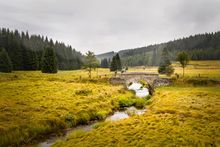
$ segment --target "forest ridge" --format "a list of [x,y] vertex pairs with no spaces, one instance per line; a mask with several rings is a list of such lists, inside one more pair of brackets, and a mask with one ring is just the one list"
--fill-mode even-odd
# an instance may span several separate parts
[[[46,47],[50,46],[55,49],[56,56],[59,70],[69,70],[78,69],[82,68],[83,64],[84,56],[80,52],[75,50],[72,46],[66,45],[62,42],[55,41],[50,39],[46,36],[35,35],[31,35],[27,32],[20,32],[17,30],[11,30],[7,28],[0,28],[0,47],[4,48],[12,62],[13,70],[39,70],[41,67],[41,59],[43,51]],[[211,33],[199,34],[185,38],[179,39],[165,43],[157,44],[139,48],[122,50],[118,52],[120,56],[121,60],[123,66],[155,66],[159,65],[162,55],[163,50],[166,50],[171,61],[175,59],[178,52],[185,51],[190,55],[191,60],[216,60],[220,59],[220,32]],[[110,53],[101,54],[96,56],[100,61],[106,58],[108,63],[116,53],[114,52],[108,52]]]
[[[178,52],[185,51],[190,55],[191,60],[216,60],[220,59],[220,32],[218,31],[219,32],[211,33],[199,34],[168,42],[154,45],[150,45],[146,47],[141,47],[132,49],[128,49],[122,50],[118,52],[122,60],[123,65],[128,66],[143,66],[141,65],[150,66],[155,66],[159,65],[162,53],[164,49],[168,51],[170,60],[175,60],[175,58]],[[117,53],[114,52],[110,52],[106,53],[97,55],[97,58],[101,60],[105,58],[110,59]]]

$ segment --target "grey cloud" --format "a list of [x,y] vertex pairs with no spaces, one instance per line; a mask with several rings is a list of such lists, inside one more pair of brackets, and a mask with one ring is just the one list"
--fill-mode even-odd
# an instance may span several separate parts
[[217,0],[171,0],[167,1],[163,0],[65,0],[61,1],[49,0],[9,0],[5,1],[0,1],[0,27],[9,27],[13,29],[17,28],[24,31],[29,30],[30,33],[34,33],[46,35],[54,39],[59,40],[71,45],[78,50],[85,52],[91,50],[97,53],[136,47],[151,44],[158,43],[193,34],[220,30],[219,29],[220,23],[220,2]]

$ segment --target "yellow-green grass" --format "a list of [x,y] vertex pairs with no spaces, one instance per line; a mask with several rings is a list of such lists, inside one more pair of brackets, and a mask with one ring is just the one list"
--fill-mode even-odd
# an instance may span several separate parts
[[[98,78],[96,77],[97,72],[93,70],[93,80],[88,79],[88,73],[85,71],[79,70],[77,71],[61,71],[57,74],[44,74],[39,71],[19,71],[7,74],[5,73],[0,73],[0,146],[16,145],[28,143],[34,139],[45,136],[47,134],[53,132],[57,132],[61,129],[74,126],[78,124],[82,124],[87,123],[91,120],[103,119],[105,117],[115,109],[119,107],[118,99],[123,98],[132,97],[134,93],[124,91],[122,86],[113,86],[108,83],[108,77]],[[103,74],[108,73],[109,70],[104,69],[100,69],[98,73]]]
[[[185,76],[188,77],[201,77],[216,78],[220,78],[220,60],[213,60],[209,61],[190,61],[188,66],[185,69]],[[158,67],[132,67],[127,71],[132,72],[148,72],[157,73]],[[175,71],[175,73],[180,74],[178,75],[182,76],[182,68],[181,68],[179,63],[178,62],[174,62],[173,64]]]
[[[88,79],[88,72],[83,70],[71,71],[61,71],[57,74],[43,74],[38,71],[18,71],[11,73],[0,73],[0,146],[4,146],[13,144],[15,145],[28,143],[37,138],[42,137],[52,132],[58,132],[64,128],[72,127],[78,124],[82,124],[95,119],[102,119],[111,112],[119,107],[121,101],[123,105],[130,102],[135,103],[134,101],[129,98],[133,97],[133,93],[124,90],[122,86],[113,86],[108,83],[108,78],[114,74],[109,72],[109,69],[100,69],[97,71],[92,71],[92,80]],[[219,69],[220,61],[191,61],[189,66],[186,69],[186,76],[191,77],[196,77],[200,73],[202,77],[207,76],[211,78],[220,78],[220,71]],[[128,72],[137,71],[146,71],[157,72],[157,67],[151,67],[144,70],[141,68],[129,68]],[[179,65],[174,64],[177,73],[181,74],[183,70],[177,66]],[[158,92],[163,91],[163,88],[155,90]],[[177,87],[168,89],[175,91]],[[156,96],[154,96],[154,100],[157,100]],[[154,114],[155,116],[161,116],[158,114]],[[131,119],[124,121],[134,121]],[[210,70],[205,69],[210,67]],[[213,89],[220,91],[216,86],[217,89]],[[193,89],[192,86],[189,91]]]
[[142,146],[220,146],[220,87],[215,86],[209,87],[179,87],[172,86],[168,87],[161,87],[156,90],[156,94],[152,97],[153,101],[148,110],[143,116],[136,116],[116,122],[106,123],[100,125],[90,132],[77,131],[69,135],[65,141],[59,141],[53,146],[57,147],[74,146],[80,147],[91,146]]

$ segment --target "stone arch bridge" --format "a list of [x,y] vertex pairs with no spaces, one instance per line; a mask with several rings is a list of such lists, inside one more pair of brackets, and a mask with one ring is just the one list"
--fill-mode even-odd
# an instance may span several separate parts
[[158,74],[153,73],[139,72],[131,72],[127,73],[120,74],[116,77],[112,77],[110,80],[110,83],[115,84],[123,84],[127,86],[129,83],[134,82],[140,82],[138,81],[143,80],[147,82],[149,86],[153,88],[153,89],[159,86],[170,85],[171,83],[171,79],[165,78],[160,78]]

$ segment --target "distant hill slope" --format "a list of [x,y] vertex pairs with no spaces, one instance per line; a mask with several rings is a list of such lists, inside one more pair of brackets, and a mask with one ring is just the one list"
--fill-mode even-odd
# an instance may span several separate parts
[[100,60],[105,59],[103,58],[110,59],[115,55],[115,52],[113,51],[111,52],[104,53],[102,54],[96,55],[96,59],[97,58]]
[[[176,40],[165,43],[158,44],[145,47],[143,47],[131,49],[122,50],[118,52],[122,60],[123,65],[131,66],[150,65],[158,65],[160,62],[161,54],[164,49],[167,49],[171,60],[175,60],[176,56],[177,53],[181,51],[187,51],[190,56],[192,60],[215,60],[220,59],[220,32],[215,32],[217,33],[213,33],[199,34]],[[108,52],[110,53],[100,54],[102,55],[97,55],[97,58],[112,58],[114,52]]]

